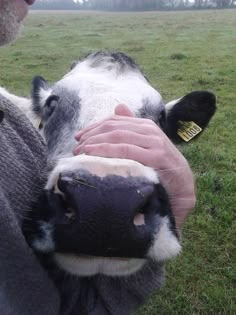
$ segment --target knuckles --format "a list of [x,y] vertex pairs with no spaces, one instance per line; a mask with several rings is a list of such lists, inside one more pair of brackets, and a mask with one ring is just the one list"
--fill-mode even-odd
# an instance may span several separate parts
[[121,143],[125,140],[126,140],[125,142],[127,142],[127,138],[131,137],[128,135],[131,133],[124,130],[114,130],[116,131],[112,131],[110,135],[112,141],[116,142],[114,143],[118,143],[122,142]]
[[117,125],[117,122],[113,120],[108,120],[104,122],[102,126],[102,131],[110,131],[114,129]]

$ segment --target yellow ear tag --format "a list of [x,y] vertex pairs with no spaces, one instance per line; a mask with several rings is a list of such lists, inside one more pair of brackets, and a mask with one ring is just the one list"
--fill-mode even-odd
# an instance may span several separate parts
[[186,142],[188,142],[192,139],[202,131],[202,128],[195,123],[196,122],[190,121],[179,121],[180,125],[180,127],[177,131],[177,134]]

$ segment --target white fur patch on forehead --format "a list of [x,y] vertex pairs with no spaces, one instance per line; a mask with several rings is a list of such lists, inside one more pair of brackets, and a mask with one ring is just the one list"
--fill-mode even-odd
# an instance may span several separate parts
[[143,267],[146,261],[145,259],[118,258],[112,258],[89,256],[80,256],[69,254],[63,254],[55,253],[54,258],[57,263],[61,268],[74,275],[83,276],[92,276],[98,274],[103,274],[109,276],[126,276],[132,274],[136,272]]
[[151,168],[145,166],[135,161],[126,159],[108,158],[83,155],[76,156],[67,158],[63,158],[59,160],[57,165],[51,173],[49,177],[46,189],[50,189],[54,186],[58,179],[60,173],[64,171],[71,171],[81,169],[85,170],[94,175],[102,178],[111,175],[115,175],[123,177],[143,177],[155,184],[160,183],[156,172]]
[[56,86],[67,88],[68,90],[72,90],[79,95],[81,108],[80,109],[80,128],[83,128],[91,124],[110,116],[114,114],[115,107],[121,103],[127,105],[133,113],[138,113],[139,109],[143,107],[143,100],[148,99],[150,103],[158,107],[162,105],[162,97],[147,81],[141,72],[131,70],[118,75],[115,70],[107,70],[106,67],[93,68],[89,66],[88,59],[80,63],[61,80],[56,83]]

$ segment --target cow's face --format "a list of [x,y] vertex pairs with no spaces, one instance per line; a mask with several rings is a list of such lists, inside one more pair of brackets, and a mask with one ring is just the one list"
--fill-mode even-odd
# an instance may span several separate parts
[[42,131],[48,144],[50,162],[53,166],[39,208],[32,212],[33,224],[30,220],[32,233],[27,236],[35,249],[44,253],[52,253],[57,263],[64,269],[74,274],[89,275],[100,273],[108,275],[128,275],[141,268],[147,259],[161,262],[174,257],[180,252],[180,245],[167,195],[159,181],[157,172],[132,160],[110,159],[83,155],[75,157],[71,153],[75,145],[74,134],[80,129],[90,124],[113,114],[115,106],[120,103],[126,103],[137,116],[149,118],[159,124],[172,140],[179,141],[178,130],[183,121],[192,121],[203,129],[215,111],[215,96],[208,92],[193,92],[178,100],[170,103],[165,108],[160,94],[151,87],[135,63],[127,56],[119,53],[113,54],[101,52],[89,56],[78,64],[61,80],[51,87],[40,77],[35,78],[33,91],[34,109],[42,119]]

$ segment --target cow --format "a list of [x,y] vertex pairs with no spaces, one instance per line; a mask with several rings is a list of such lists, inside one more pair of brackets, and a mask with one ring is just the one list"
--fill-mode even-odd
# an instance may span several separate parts
[[[175,143],[187,142],[199,134],[206,127],[216,110],[216,96],[209,91],[193,91],[180,98],[165,104],[159,92],[154,89],[132,58],[120,52],[99,51],[91,54],[73,64],[70,71],[54,84],[50,84],[40,76],[33,78],[32,99],[20,99],[5,92],[6,96],[23,109],[45,139],[48,149],[48,166],[46,183],[40,198],[33,208],[23,226],[26,239],[45,265],[51,269],[63,297],[63,310],[70,309],[71,313],[62,314],[129,314],[144,301],[154,288],[160,287],[163,280],[163,266],[164,262],[177,256],[181,252],[180,236],[176,228],[168,195],[159,180],[158,171],[131,160],[90,156],[83,154],[74,157],[72,151],[76,145],[75,134],[81,129],[112,115],[118,103],[127,104],[136,117],[147,118],[158,124],[171,140]],[[76,285],[67,285],[72,279],[84,283],[86,293],[78,293],[72,304],[70,297]],[[70,278],[64,278],[63,274],[70,274]],[[101,295],[103,303],[96,297]],[[91,293],[90,285],[95,293]],[[133,303],[134,295],[137,301]]]

